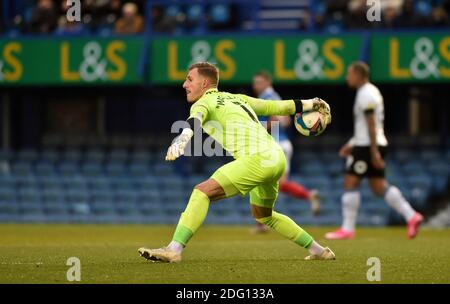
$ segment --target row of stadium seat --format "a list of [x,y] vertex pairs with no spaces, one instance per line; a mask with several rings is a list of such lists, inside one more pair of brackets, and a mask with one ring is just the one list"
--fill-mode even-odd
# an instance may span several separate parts
[[[140,162],[159,161],[163,160],[166,152],[165,149],[156,151],[140,150],[130,151],[126,149],[112,149],[107,151],[97,148],[84,151],[77,149],[66,149],[62,150],[52,149],[46,149],[40,152],[33,149],[24,149],[16,152],[10,151],[0,150],[0,162],[4,160],[24,161],[28,162],[43,161],[52,163],[65,162],[69,161],[78,163],[83,162],[119,162],[123,163],[134,162]],[[420,150],[414,150],[398,149],[389,153],[389,158],[401,164],[413,160],[427,164],[438,160],[445,161],[450,160],[450,150],[446,151],[442,151],[435,149],[425,148]],[[314,152],[308,151],[301,151],[294,155],[294,161],[303,162],[310,162],[316,160],[321,160],[328,161],[337,159],[337,151],[331,152],[328,150],[323,151],[319,150],[314,150]]]
[[[166,190],[172,193],[178,189],[185,191],[191,189],[200,182],[208,178],[208,175],[195,175],[184,177],[180,177],[176,175],[162,176],[157,177],[152,175],[136,176],[120,176],[120,177],[104,175],[100,176],[84,176],[80,175],[74,176],[55,175],[49,176],[19,175],[9,174],[7,175],[0,175],[0,190],[11,191],[21,191],[25,190],[36,191],[68,191],[72,190],[87,191],[116,191],[127,190],[136,191],[156,189],[161,192]],[[442,175],[442,180],[427,174],[421,173],[414,175],[403,175],[388,173],[388,180],[402,188],[418,188],[430,190],[435,188],[438,184],[445,189],[446,175]],[[331,191],[334,189],[341,189],[343,182],[343,175],[332,176],[322,172],[322,174],[308,175],[291,174],[291,179],[305,185],[310,188],[315,188],[324,192]],[[363,192],[367,187],[363,187]]]
[[[140,161],[128,163],[117,161],[103,163],[95,161],[91,161],[80,163],[69,161],[61,162],[57,164],[49,163],[45,161],[38,161],[33,163],[26,161],[18,160],[8,162],[8,167],[4,166],[3,170],[11,171],[12,174],[22,176],[32,174],[41,177],[57,175],[66,176],[74,176],[78,175],[91,176],[99,176],[103,175],[116,176],[122,176],[126,175],[137,176],[144,176],[150,174],[155,174],[159,176],[169,176],[181,169],[180,166],[175,166],[171,164],[162,162]],[[448,162],[442,159],[438,159],[425,163],[421,161],[413,160],[402,164],[390,159],[388,161],[388,171],[394,175],[403,175],[408,176],[420,174],[441,175],[445,176],[448,172]],[[300,162],[294,161],[293,166],[301,175],[308,176],[315,176],[324,174],[339,175],[342,173],[344,166],[344,161],[336,157],[335,159],[326,161],[313,160]],[[223,163],[212,160],[208,160],[203,163],[201,167],[196,167],[204,173],[213,172]],[[193,163],[188,161],[186,165],[181,162],[181,166],[188,171],[192,171]]]
[[[45,153],[30,150],[16,153],[0,153],[0,191],[0,222],[96,222],[175,223],[185,206],[193,186],[205,179],[225,161],[223,159],[211,158],[203,158],[185,159],[169,165],[144,150],[136,153],[123,150],[110,153],[108,157],[104,152],[94,162],[93,152],[89,161],[86,153],[76,160],[67,160],[60,154],[52,160],[44,157]],[[303,224],[338,225],[341,219],[340,198],[342,191],[344,163],[334,153],[324,152],[314,154],[305,152],[294,157],[292,180],[297,181],[308,187],[320,190],[323,198],[323,211],[321,217],[314,217],[309,213],[309,204],[280,194],[276,209],[286,213]],[[398,158],[394,156],[388,160],[388,179],[402,190],[405,196],[418,209],[424,208],[428,195],[445,191],[448,184],[449,168],[444,153],[437,151],[433,153],[422,151],[420,160],[410,157]],[[252,223],[249,211],[248,198],[236,197],[212,206],[206,223]],[[359,219],[363,225],[383,225],[392,220],[398,220],[382,199],[374,196],[371,192],[366,181],[361,186],[362,202]],[[179,171],[180,165],[198,166],[200,173],[181,176]],[[436,160],[429,155],[440,155]]]

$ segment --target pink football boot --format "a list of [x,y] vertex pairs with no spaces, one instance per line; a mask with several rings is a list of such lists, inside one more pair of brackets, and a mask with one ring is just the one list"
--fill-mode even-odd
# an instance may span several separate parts
[[412,239],[418,234],[420,226],[423,221],[423,217],[420,213],[416,212],[410,220],[408,221],[407,226],[407,235],[409,239]]
[[344,230],[341,228],[338,229],[338,230],[331,232],[329,232],[325,234],[325,238],[331,240],[338,240],[353,239],[355,235],[355,232],[353,231],[348,231]]

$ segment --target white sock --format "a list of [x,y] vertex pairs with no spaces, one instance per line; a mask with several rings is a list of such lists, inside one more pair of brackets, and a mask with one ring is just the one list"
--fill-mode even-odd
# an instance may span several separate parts
[[175,241],[171,241],[169,245],[167,247],[174,251],[177,251],[175,252],[181,253],[183,251],[184,247],[182,244]]
[[354,231],[355,229],[356,222],[358,211],[360,204],[360,191],[348,191],[343,194],[342,199],[342,207],[343,223],[341,227],[344,231]]
[[385,194],[384,198],[388,205],[391,207],[403,216],[407,222],[412,218],[415,213],[415,211],[411,206],[408,201],[406,201],[401,192],[396,186],[389,186]]
[[309,253],[313,255],[320,256],[321,256],[324,250],[324,248],[320,245],[317,242],[313,241],[308,249]]

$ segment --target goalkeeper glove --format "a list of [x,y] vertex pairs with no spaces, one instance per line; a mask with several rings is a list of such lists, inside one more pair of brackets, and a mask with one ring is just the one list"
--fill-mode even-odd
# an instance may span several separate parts
[[174,139],[171,145],[168,149],[167,154],[165,158],[166,161],[173,161],[177,159],[180,156],[184,154],[184,150],[187,144],[193,135],[195,133],[189,128],[185,128],[179,136]]
[[324,115],[324,118],[327,125],[331,123],[331,110],[329,105],[323,100],[320,98],[316,97],[311,99],[302,100],[303,110],[304,111],[317,111]]

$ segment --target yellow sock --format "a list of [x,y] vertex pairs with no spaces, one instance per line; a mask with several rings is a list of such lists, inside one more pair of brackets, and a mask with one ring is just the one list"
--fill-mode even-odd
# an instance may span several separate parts
[[270,227],[285,237],[305,248],[309,247],[313,241],[313,238],[290,218],[282,214],[272,211],[272,216],[257,219],[257,221],[266,225]]
[[185,246],[194,234],[202,224],[207,214],[209,206],[210,200],[208,196],[204,193],[197,189],[194,189],[184,212],[182,213],[173,237],[173,241],[183,244]]

